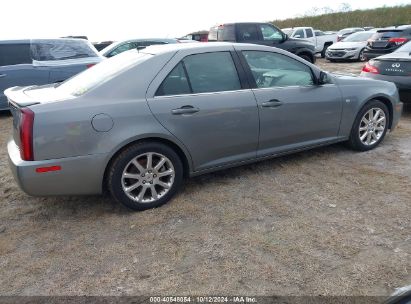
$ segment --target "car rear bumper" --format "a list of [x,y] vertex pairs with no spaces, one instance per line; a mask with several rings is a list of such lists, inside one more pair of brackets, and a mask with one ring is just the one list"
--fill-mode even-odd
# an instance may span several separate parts
[[[98,194],[102,193],[102,184],[107,156],[106,154],[91,155],[38,161],[25,161],[21,159],[19,149],[12,139],[7,145],[9,165],[15,179],[21,189],[29,195],[38,196],[61,195],[79,195]],[[52,166],[60,166],[62,170],[40,173],[36,172],[37,168],[51,167]]]
[[388,54],[394,51],[396,49],[392,50],[379,50],[377,51],[365,49],[363,54],[368,60],[371,59],[384,55]]

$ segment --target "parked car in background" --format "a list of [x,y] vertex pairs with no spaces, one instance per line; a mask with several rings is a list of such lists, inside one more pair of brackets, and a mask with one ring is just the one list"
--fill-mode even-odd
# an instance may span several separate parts
[[315,54],[315,47],[313,43],[300,39],[292,38],[270,23],[253,23],[228,23],[213,27],[209,31],[208,41],[217,41],[236,42],[257,44],[275,47],[289,51],[312,63],[316,61]]
[[341,41],[335,43],[329,47],[326,52],[326,58],[330,61],[339,61],[352,60],[365,61],[364,51],[368,40],[376,31],[360,31],[352,34],[348,36]]
[[34,39],[32,40],[12,40],[0,41],[0,110],[8,110],[8,105],[7,100],[4,94],[4,90],[10,87],[18,86],[37,85],[59,82],[63,81],[101,61],[103,59],[92,45],[87,40],[79,39]]
[[209,31],[199,31],[195,32],[188,34],[181,39],[185,39],[194,40],[200,42],[206,42],[208,41],[208,37]]
[[13,113],[13,138],[8,144],[9,163],[14,176],[21,188],[30,195],[55,195],[96,194],[108,189],[116,201],[136,210],[143,210],[161,206],[173,197],[181,186],[184,176],[192,176],[333,143],[347,141],[352,148],[361,151],[371,150],[379,145],[388,131],[394,129],[400,118],[402,105],[399,101],[397,88],[392,83],[347,76],[336,76],[323,72],[316,66],[286,51],[276,48],[252,44],[214,43],[194,43],[149,47],[141,52],[129,51],[107,60],[56,87],[52,85],[40,87],[35,86],[10,88],[6,91]]
[[393,52],[370,60],[362,69],[361,76],[374,79],[390,81],[396,84],[400,93],[401,100],[407,102],[411,102],[411,42],[409,42],[404,45]]
[[282,29],[282,31],[292,38],[298,38],[305,39],[311,42],[315,45],[315,49],[316,53],[321,53],[321,57],[323,58],[325,57],[325,53],[328,47],[337,41],[337,34],[326,34],[322,31],[318,30],[315,30],[311,27],[295,27],[291,28]]
[[96,51],[100,51],[110,45],[116,41],[102,41],[100,42],[93,42],[93,46],[98,50]]
[[337,34],[337,42],[341,41],[342,40],[346,37],[352,34],[353,33],[361,31],[366,31],[362,28],[347,28],[340,30]]
[[151,45],[159,45],[179,43],[180,41],[177,39],[148,38],[146,39],[132,39],[128,40],[118,41],[108,46],[100,51],[100,54],[105,57],[112,57],[126,51],[133,49],[141,50]]
[[403,26],[387,27],[389,28],[379,29],[369,40],[364,53],[365,56],[368,60],[379,56],[391,53],[406,43],[411,40],[411,25],[401,25]]
[[375,29],[375,27],[371,26],[367,26],[362,28],[366,31],[369,31],[373,29]]

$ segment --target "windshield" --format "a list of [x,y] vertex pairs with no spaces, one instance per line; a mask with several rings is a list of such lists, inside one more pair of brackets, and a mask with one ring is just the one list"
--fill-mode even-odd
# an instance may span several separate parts
[[88,41],[81,39],[39,39],[37,40],[31,40],[30,43],[31,52],[33,60],[38,61],[49,61],[62,60],[83,58],[94,57],[99,57],[94,47]]
[[411,42],[409,42],[407,43],[396,50],[395,52],[406,52],[411,53]]
[[114,57],[106,60],[63,82],[56,88],[63,93],[74,96],[80,96],[88,92],[92,89],[111,79],[125,70],[152,57],[153,55],[142,53],[138,53],[134,50],[131,50]]
[[352,33],[354,32],[361,31],[361,29],[352,28],[348,28],[346,29],[340,30],[337,34],[341,36],[342,35],[344,35],[348,33]]
[[346,37],[343,41],[346,42],[361,42],[366,41],[374,34],[371,32],[356,32],[358,33],[354,33]]

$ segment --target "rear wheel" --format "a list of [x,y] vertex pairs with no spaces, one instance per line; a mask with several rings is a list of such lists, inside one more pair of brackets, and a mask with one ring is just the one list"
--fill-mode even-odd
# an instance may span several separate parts
[[321,53],[321,58],[325,58],[326,56],[326,52],[328,48],[331,44],[328,44],[324,45],[324,47]]
[[384,138],[388,129],[389,123],[389,112],[387,106],[382,102],[374,100],[365,105],[358,114],[352,128],[349,140],[349,144],[353,149],[361,151],[367,151],[376,148]]
[[313,62],[312,58],[308,55],[304,54],[299,55],[301,58],[311,63]]
[[115,200],[134,210],[140,211],[161,206],[171,199],[181,186],[183,177],[183,168],[182,163],[178,155],[172,149],[165,145],[153,142],[146,142],[133,145],[120,153],[116,158],[111,166],[108,178],[108,186],[111,193]]

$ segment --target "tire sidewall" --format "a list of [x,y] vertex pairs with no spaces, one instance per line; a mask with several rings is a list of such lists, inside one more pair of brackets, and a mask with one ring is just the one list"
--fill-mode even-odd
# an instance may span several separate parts
[[[127,148],[117,156],[112,165],[110,171],[108,182],[109,189],[111,194],[115,200],[129,208],[135,210],[140,211],[158,207],[166,203],[174,196],[181,186],[183,178],[183,166],[181,160],[175,151],[167,146],[160,143],[140,143]],[[129,198],[124,191],[121,183],[123,171],[130,161],[137,156],[148,152],[152,152],[161,154],[167,157],[173,164],[175,173],[174,176],[174,182],[172,186],[166,194],[158,200],[150,203],[139,203]]]
[[[388,129],[390,123],[390,119],[389,112],[387,106],[383,103],[377,100],[373,100],[364,105],[358,114],[353,125],[350,136],[350,140],[351,146],[357,150],[364,151],[372,150],[380,144],[384,139]],[[386,119],[386,126],[383,134],[377,142],[371,145],[364,145],[361,141],[359,137],[359,127],[362,119],[366,112],[373,108],[378,108],[384,111]]]

